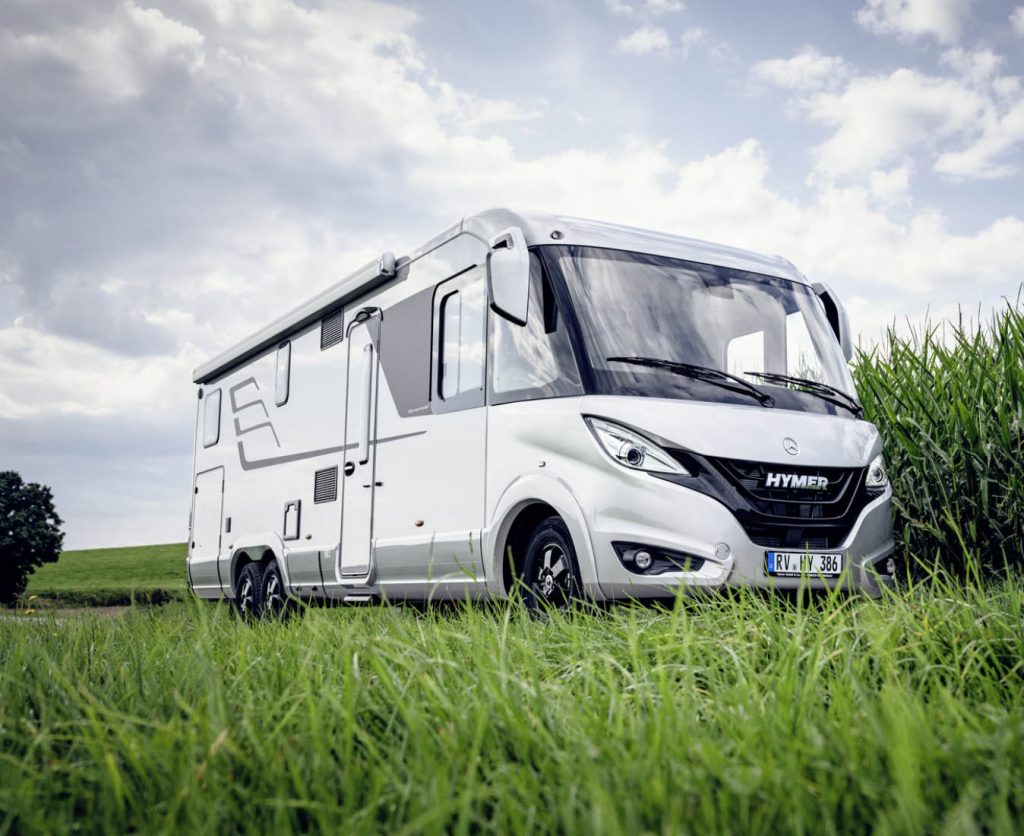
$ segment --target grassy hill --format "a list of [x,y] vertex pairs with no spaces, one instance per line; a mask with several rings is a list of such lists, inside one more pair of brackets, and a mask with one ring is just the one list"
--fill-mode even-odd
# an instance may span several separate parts
[[183,596],[187,593],[186,544],[171,544],[127,548],[82,550],[64,552],[57,563],[40,567],[30,578],[26,594],[56,604],[110,605],[130,602],[134,599],[159,602]]

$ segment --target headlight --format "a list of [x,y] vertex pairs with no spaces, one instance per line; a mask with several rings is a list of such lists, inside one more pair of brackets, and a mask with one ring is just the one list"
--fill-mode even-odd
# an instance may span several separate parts
[[653,442],[636,433],[621,426],[599,418],[587,417],[585,419],[601,446],[612,459],[629,469],[653,473],[668,473],[688,476],[692,475],[668,453]]
[[883,456],[879,454],[870,464],[867,471],[865,482],[866,487],[870,489],[884,489],[889,483],[885,468]]

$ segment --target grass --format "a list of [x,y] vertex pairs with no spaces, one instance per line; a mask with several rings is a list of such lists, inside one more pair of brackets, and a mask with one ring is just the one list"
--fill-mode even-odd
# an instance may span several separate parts
[[49,604],[102,606],[129,603],[133,600],[160,602],[183,596],[187,593],[186,544],[175,544],[113,549],[100,549],[64,552],[58,562],[40,567],[29,579],[26,596],[35,595]]
[[681,602],[669,612],[632,607],[532,622],[516,606],[420,612],[395,607],[315,610],[284,625],[241,625],[226,606],[192,601],[158,609],[136,608],[121,618],[0,622],[0,832],[67,832],[84,824],[91,832],[237,832],[318,829],[338,832],[473,833],[883,832],[1018,833],[1024,809],[1024,584],[1011,580],[985,589],[940,582],[877,602],[838,596],[808,606],[754,593]]

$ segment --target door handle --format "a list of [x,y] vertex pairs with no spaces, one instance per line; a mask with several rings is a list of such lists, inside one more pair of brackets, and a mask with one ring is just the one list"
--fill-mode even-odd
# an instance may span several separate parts
[[345,476],[351,476],[355,471],[355,466],[354,462],[346,462],[344,468],[344,472]]

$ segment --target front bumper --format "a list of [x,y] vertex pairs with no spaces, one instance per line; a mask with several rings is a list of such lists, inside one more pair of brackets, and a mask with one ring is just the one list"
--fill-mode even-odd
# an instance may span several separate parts
[[[887,579],[872,568],[894,552],[891,516],[891,493],[889,489],[865,506],[843,543],[834,550],[846,554],[846,573],[837,579],[771,577],[765,572],[765,548],[752,542],[734,515],[717,500],[681,486],[653,480],[635,480],[632,487],[637,494],[632,502],[593,502],[589,523],[600,591],[608,598],[656,598],[674,596],[681,587],[716,588],[728,586],[747,586],[783,589],[829,589],[839,586],[878,597]],[[705,561],[697,571],[642,575],[625,569],[611,544],[623,541],[686,552]]]

